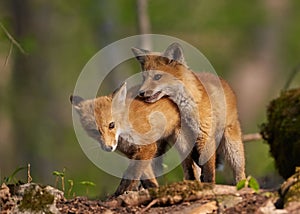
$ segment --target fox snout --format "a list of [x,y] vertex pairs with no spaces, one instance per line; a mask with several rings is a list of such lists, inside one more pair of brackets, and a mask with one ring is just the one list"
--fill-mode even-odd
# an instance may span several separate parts
[[138,94],[140,97],[144,97],[145,95],[145,91],[144,90],[140,90],[138,93]]
[[117,147],[117,143],[115,142],[111,145],[109,145],[101,144],[101,146],[104,151],[111,152],[115,151]]
[[154,93],[154,91],[152,90],[140,90],[138,93],[139,96],[143,98],[152,96]]
[[138,93],[139,97],[144,98],[146,102],[152,103],[158,100],[165,95],[162,91],[158,91],[156,92],[153,90],[140,90]]

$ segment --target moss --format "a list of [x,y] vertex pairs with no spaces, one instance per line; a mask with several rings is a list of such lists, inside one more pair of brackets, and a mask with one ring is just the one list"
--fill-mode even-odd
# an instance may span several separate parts
[[[159,199],[165,198],[165,200],[167,200],[175,198],[177,198],[173,196],[177,196],[178,200],[183,200],[191,196],[195,195],[197,192],[205,190],[212,190],[214,185],[213,184],[203,183],[196,181],[181,181],[183,182],[174,183],[169,185],[161,186],[158,188],[149,189],[149,191],[151,198],[155,199],[156,198],[161,198]],[[171,202],[170,200],[170,204],[173,204],[172,200]]]
[[273,198],[274,199],[279,198],[279,193],[277,192],[270,192],[269,191],[261,193],[261,195],[266,197],[269,198]]
[[300,148],[300,137],[299,133],[300,127],[300,89],[292,89],[294,90],[283,91],[280,96],[276,99],[272,100],[269,105],[267,111],[267,122],[261,125],[261,133],[263,137],[268,143],[270,147],[270,153],[274,158],[276,167],[281,175],[286,179],[292,175],[295,171],[295,167],[300,165],[300,158],[299,154]]
[[287,189],[287,192],[285,194],[283,191],[283,195],[284,207],[288,207],[290,202],[300,202],[300,171],[299,167],[298,167],[295,174],[291,177],[282,185],[281,190],[285,188]]
[[229,195],[221,195],[216,197],[216,200],[218,204],[218,206],[224,208],[222,209],[227,208],[233,207],[239,203],[243,200],[241,196],[228,194]]
[[49,205],[53,204],[54,200],[54,196],[52,195],[46,190],[35,185],[31,185],[28,189],[26,189],[24,193],[23,198],[19,207],[20,211],[23,211],[28,210],[33,212],[42,211],[45,213],[51,213],[49,209]]
[[297,182],[297,183],[290,187],[287,193],[284,198],[284,202],[285,206],[288,206],[288,203],[293,202],[300,202],[300,181]]

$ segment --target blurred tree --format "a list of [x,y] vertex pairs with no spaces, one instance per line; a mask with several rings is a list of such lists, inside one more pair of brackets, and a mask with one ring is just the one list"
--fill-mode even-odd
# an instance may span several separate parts
[[26,0],[12,0],[10,8],[13,20],[13,30],[16,37],[21,40],[26,50],[30,51],[30,55],[25,55],[19,52],[15,52],[11,82],[11,92],[10,96],[11,110],[11,115],[13,127],[13,138],[16,146],[15,157],[19,165],[26,164],[24,161],[37,164],[32,164],[33,168],[33,174],[37,174],[37,177],[44,178],[49,177],[49,168],[55,161],[54,157],[51,161],[43,155],[43,150],[47,150],[49,155],[53,157],[53,151],[54,147],[49,147],[49,142],[55,142],[55,135],[50,133],[52,127],[55,123],[50,122],[52,119],[51,110],[53,106],[48,105],[53,96],[49,79],[49,63],[45,54],[43,45],[50,33],[49,28],[45,28],[44,25],[49,17],[48,14],[47,5],[39,11],[33,10],[36,6],[37,2]]
[[[136,0],[137,14],[138,32],[140,34],[149,34],[151,33],[151,29],[150,20],[148,12],[148,0]],[[145,37],[144,36],[139,47],[147,50],[151,50],[152,44],[151,46],[151,41]]]

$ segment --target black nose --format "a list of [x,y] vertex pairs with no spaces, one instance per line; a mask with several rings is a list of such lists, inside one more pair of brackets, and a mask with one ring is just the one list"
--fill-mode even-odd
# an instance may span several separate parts
[[141,90],[140,92],[139,90],[139,95],[140,97],[144,97],[145,93],[145,91]]
[[108,146],[108,145],[104,147],[101,148],[104,150],[108,152],[111,152],[113,150],[113,146]]

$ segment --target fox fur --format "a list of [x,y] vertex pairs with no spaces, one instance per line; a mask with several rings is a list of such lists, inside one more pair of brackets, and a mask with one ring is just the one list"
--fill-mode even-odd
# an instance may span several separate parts
[[[104,151],[111,151],[118,150],[132,160],[124,173],[120,184],[115,193],[115,195],[121,194],[128,190],[135,190],[139,177],[144,187],[154,187],[158,185],[155,175],[151,166],[151,160],[155,157],[161,154],[166,146],[166,142],[175,143],[180,133],[180,119],[178,109],[174,103],[167,98],[164,98],[153,104],[147,103],[140,99],[129,99],[128,96],[135,93],[129,92],[127,96],[126,83],[110,96],[104,96],[89,100],[85,100],[77,96],[71,96],[71,102],[79,115],[81,123],[88,135],[98,141]],[[140,145],[132,141],[130,134],[131,128],[128,132],[128,124],[124,121],[124,117],[128,112],[129,121],[135,133],[146,134],[152,129],[157,130],[161,128],[160,121],[152,121],[148,118],[155,112],[161,112],[164,116],[166,122],[161,137],[155,141]],[[197,170],[191,157],[189,155],[182,163],[185,175],[185,179],[196,179]],[[112,112],[113,106],[117,106],[116,110]],[[129,104],[129,110],[125,107]]]
[[245,177],[245,162],[241,131],[238,115],[235,95],[226,81],[210,73],[203,72],[195,73],[187,67],[181,46],[177,43],[172,43],[163,53],[153,52],[136,48],[132,49],[142,68],[144,81],[139,91],[139,95],[144,98],[146,102],[155,103],[167,96],[178,106],[182,118],[186,123],[190,131],[189,133],[196,141],[197,152],[193,159],[202,167],[202,180],[206,182],[215,182],[215,174],[216,152],[223,155],[233,170],[235,181],[236,183]]

